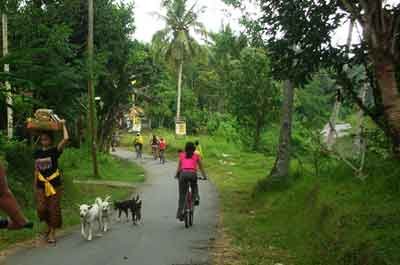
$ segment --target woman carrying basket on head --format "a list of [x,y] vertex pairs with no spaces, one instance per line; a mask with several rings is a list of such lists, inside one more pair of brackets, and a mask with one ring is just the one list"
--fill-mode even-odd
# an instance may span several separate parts
[[65,125],[65,121],[61,121],[63,130],[63,139],[59,142],[57,146],[54,146],[54,140],[52,132],[43,131],[40,135],[40,147],[34,152],[35,166],[35,180],[34,178],[37,202],[37,210],[39,219],[47,224],[47,228],[45,235],[48,243],[56,243],[56,229],[61,228],[62,224],[61,205],[61,199],[63,190],[60,170],[58,166],[58,160],[69,138],[68,132]]

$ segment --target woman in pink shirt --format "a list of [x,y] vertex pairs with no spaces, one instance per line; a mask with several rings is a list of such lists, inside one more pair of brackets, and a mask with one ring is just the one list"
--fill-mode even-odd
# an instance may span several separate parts
[[207,178],[202,164],[200,156],[195,153],[196,148],[194,143],[188,142],[185,147],[185,152],[179,152],[179,161],[176,175],[179,181],[179,204],[177,214],[177,219],[183,221],[183,210],[185,201],[186,193],[188,189],[188,185],[190,185],[195,199],[195,205],[199,205],[200,200],[197,179],[198,181],[197,171],[199,168],[205,180]]

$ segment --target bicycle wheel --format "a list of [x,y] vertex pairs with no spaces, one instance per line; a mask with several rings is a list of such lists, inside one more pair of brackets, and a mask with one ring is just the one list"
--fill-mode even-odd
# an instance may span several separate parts
[[191,193],[190,186],[186,195],[185,206],[184,211],[184,215],[185,227],[188,228],[191,226],[191,213],[193,210],[192,195],[192,191]]
[[165,163],[164,152],[163,150],[161,153],[160,151],[160,163],[163,164]]
[[185,224],[185,228],[189,228],[190,226],[190,213],[187,211],[186,210],[184,216]]
[[189,221],[189,226],[193,226],[194,216],[194,210],[193,210],[191,211],[190,211],[188,215],[189,215],[189,219],[188,217]]

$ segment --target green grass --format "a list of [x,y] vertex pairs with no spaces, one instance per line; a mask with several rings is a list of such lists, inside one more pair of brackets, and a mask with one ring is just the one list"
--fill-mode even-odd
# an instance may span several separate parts
[[[93,202],[95,198],[99,196],[104,197],[108,195],[112,196],[113,200],[123,199],[129,197],[134,191],[128,188],[116,188],[105,186],[94,186],[79,184],[73,184],[73,178],[80,177],[80,179],[91,179],[91,165],[87,151],[74,149],[67,149],[62,156],[59,166],[63,169],[64,191],[62,205],[64,229],[77,225],[79,222],[78,204]],[[110,155],[101,154],[99,157],[100,169],[102,180],[112,180],[132,182],[140,182],[144,180],[144,171],[139,167],[131,163],[111,157]],[[33,199],[29,201],[21,202],[23,207],[24,214],[31,220],[35,222],[35,226],[33,230],[13,231],[0,230],[0,249],[4,249],[18,242],[34,238],[43,230],[44,225],[39,223],[34,204]],[[22,189],[24,189],[28,198],[33,198],[31,182],[23,187],[19,187],[19,195]]]
[[367,157],[366,171],[369,177],[364,181],[357,179],[349,168],[339,161],[319,155],[319,175],[315,176],[315,171],[308,157],[302,157],[302,163],[296,160],[292,161],[290,184],[287,189],[258,193],[254,192],[258,182],[266,176],[273,165],[274,158],[255,153],[245,152],[234,144],[228,143],[222,138],[205,136],[177,139],[165,130],[157,133],[169,137],[169,156],[176,157],[176,150],[183,147],[186,140],[200,139],[205,153],[205,163],[208,173],[219,190],[225,230],[233,240],[233,247],[240,251],[239,264],[254,265],[285,264],[308,265],[400,265],[400,162],[393,160],[385,160],[372,154]]
[[[128,161],[116,158],[110,155],[102,154],[98,154],[98,160],[100,175],[100,180],[124,181],[129,182],[144,182],[144,170],[139,166]],[[69,149],[65,151],[60,160],[62,169],[75,179],[82,180],[94,179],[93,174],[89,151],[82,149]]]

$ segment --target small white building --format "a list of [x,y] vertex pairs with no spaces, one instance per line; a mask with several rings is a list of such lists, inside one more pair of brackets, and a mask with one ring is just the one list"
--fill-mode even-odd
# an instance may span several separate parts
[[323,138],[323,142],[326,143],[328,142],[328,138],[330,133],[332,133],[334,139],[339,138],[341,138],[350,135],[350,131],[352,128],[351,124],[348,123],[336,124],[334,129],[333,131],[329,123],[327,123],[324,127],[322,131],[320,132]]

